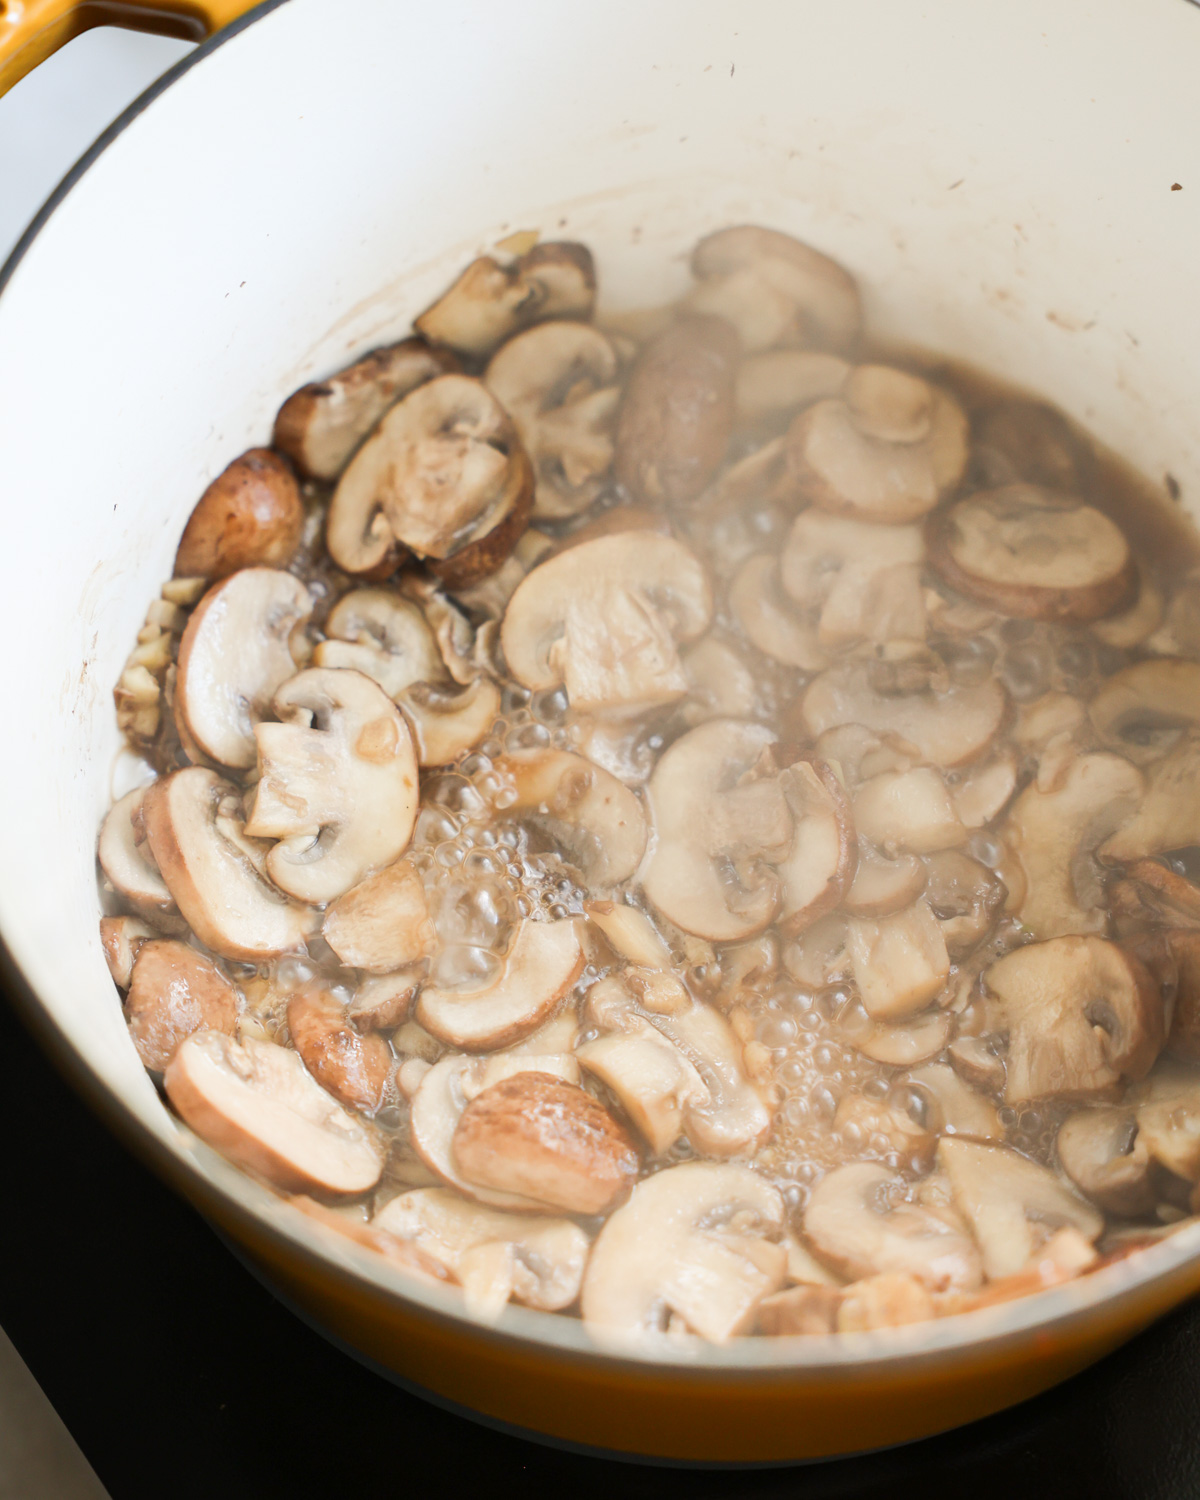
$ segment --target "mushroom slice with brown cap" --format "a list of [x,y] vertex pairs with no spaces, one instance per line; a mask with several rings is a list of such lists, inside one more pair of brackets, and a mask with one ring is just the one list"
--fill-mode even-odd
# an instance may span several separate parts
[[375,1215],[372,1225],[414,1246],[448,1271],[463,1286],[468,1310],[479,1316],[494,1316],[509,1299],[545,1311],[559,1311],[577,1300],[590,1244],[586,1232],[566,1219],[534,1218],[501,1212],[470,1203],[446,1188],[423,1188],[395,1197]]
[[287,1009],[288,1030],[293,1045],[314,1079],[346,1106],[370,1112],[379,1109],[394,1064],[387,1042],[376,1033],[361,1034],[354,1026],[343,1003],[323,985],[314,984],[291,996]]
[[103,917],[100,922],[100,935],[101,947],[110,975],[119,989],[128,990],[131,980],[133,966],[141,946],[146,942],[161,935],[139,918],[127,916]]
[[998,817],[1012,797],[1017,785],[1017,771],[1016,758],[1011,750],[1005,750],[992,759],[969,768],[950,789],[957,815],[966,828],[972,830],[984,827]]
[[654,505],[678,505],[693,501],[703,492],[724,459],[733,425],[736,368],[740,353],[738,338],[730,324],[719,317],[689,317],[670,325],[642,350],[628,379],[616,426],[615,475],[637,502]]
[[439,680],[445,675],[443,660],[435,638],[419,605],[386,589],[355,589],[338,600],[323,625],[326,638],[315,647],[312,663],[319,667],[356,669],[375,680],[392,699],[414,683]]
[[830,767],[820,760],[798,760],[781,772],[780,779],[792,821],[793,835],[789,853],[775,865],[780,884],[780,930],[789,935],[804,929],[839,904],[851,884],[857,865],[857,841],[850,806],[838,779]]
[[533,497],[533,472],[511,419],[481,381],[452,373],[419,386],[389,411],[347,466],[331,499],[325,537],[331,558],[348,573],[371,572],[399,558],[404,547],[427,561],[431,570],[452,586],[474,582],[499,568],[528,523]]
[[739,423],[753,426],[772,423],[819,399],[835,395],[840,392],[852,367],[841,357],[819,351],[788,348],[768,350],[750,355],[741,361],[736,376],[736,413]]
[[608,1086],[655,1156],[662,1156],[683,1133],[685,1108],[708,1097],[706,1087],[695,1067],[679,1049],[646,1019],[631,1013],[621,1021],[621,1028],[582,1044],[576,1054],[581,1065]]
[[327,906],[321,934],[344,965],[373,972],[391,972],[432,955],[438,937],[430,916],[421,877],[409,860],[402,859],[367,877]]
[[1152,1212],[1158,1199],[1151,1177],[1152,1160],[1144,1138],[1139,1133],[1135,1110],[1124,1106],[1102,1106],[1081,1110],[1069,1116],[1059,1130],[1055,1147],[1062,1167],[1082,1193],[1104,1210],[1125,1217],[1135,1217]]
[[818,628],[820,643],[827,648],[841,648],[866,640],[884,643],[898,640],[923,641],[926,633],[925,607],[920,582],[920,567],[926,549],[920,527],[885,525],[844,516],[829,515],[814,507],[803,512],[794,522],[780,560],[780,575],[785,590],[801,609],[819,611]]
[[1137,564],[1137,592],[1131,605],[1122,612],[1091,623],[1091,633],[1107,645],[1122,650],[1129,650],[1141,645],[1158,630],[1164,616],[1164,602],[1162,594],[1142,564]]
[[252,768],[255,760],[254,726],[269,712],[274,693],[297,670],[290,646],[291,633],[310,616],[314,602],[306,587],[291,574],[267,568],[245,568],[210,589],[193,612],[181,640],[175,691],[175,715],[182,739],[193,742],[202,754],[218,764],[241,770]]
[[489,678],[480,675],[469,685],[457,691],[450,691],[435,683],[415,683],[401,692],[398,701],[411,727],[420,766],[426,768],[451,764],[483,740],[501,712],[501,692],[499,686]]
[[418,385],[456,368],[454,358],[442,350],[433,350],[420,338],[408,338],[392,345],[376,349],[330,377],[301,387],[282,405],[274,423],[273,446],[290,457],[300,472],[310,479],[335,481],[358,446],[390,408]]
[[745,560],[735,576],[729,590],[730,607],[752,645],[773,659],[809,672],[822,670],[829,664],[829,656],[819,640],[815,622],[799,612],[781,589],[778,564],[775,558],[767,554],[756,554]]
[[1031,783],[1015,800],[1004,825],[1004,840],[1025,879],[1025,894],[1016,904],[1016,916],[1039,938],[1052,938],[1074,933],[1103,932],[1108,924],[1100,886],[1093,879],[1091,891],[1079,878],[1087,873],[1086,861],[1113,829],[1119,827],[1141,800],[1144,784],[1141,773],[1125,759],[1100,751],[1074,760],[1061,783],[1048,792]]
[[151,847],[144,836],[139,841],[135,818],[140,822],[147,787],[137,787],[113,804],[102,824],[98,846],[98,858],[102,872],[117,894],[137,911],[164,930],[179,930],[184,925],[169,889],[153,858]]
[[480,990],[453,990],[427,984],[418,998],[416,1017],[426,1030],[450,1046],[474,1052],[512,1044],[542,1025],[582,973],[584,958],[579,920],[568,918],[553,922],[521,921],[499,977]]
[[224,958],[253,962],[300,949],[319,919],[316,914],[283,895],[263,874],[268,847],[246,837],[241,819],[241,790],[203,767],[190,767],[171,774],[147,790],[143,813],[148,842],[178,908],[197,937],[210,949]]
[[959,1075],[970,1086],[994,1094],[999,1093],[1003,1090],[1006,1074],[1004,1061],[993,1048],[994,1044],[990,1038],[968,1036],[956,1039],[947,1049],[949,1061]]
[[942,777],[936,769],[926,766],[877,776],[866,781],[855,790],[852,806],[855,826],[865,837],[888,853],[930,854],[966,842],[967,832],[959,819]]
[[446,345],[463,355],[484,358],[519,329],[546,318],[589,318],[595,298],[596,280],[591,252],[583,245],[571,242],[538,243],[508,267],[487,255],[472,262],[446,292],[413,322],[418,332],[435,344]]
[[880,366],[859,366],[848,379],[842,396],[817,402],[794,418],[786,437],[787,467],[802,496],[825,511],[896,525],[920,519],[958,486],[965,470],[968,454],[966,417],[951,395],[905,372]]
[[1200,733],[1190,733],[1150,771],[1147,790],[1137,809],[1099,848],[1100,857],[1106,861],[1123,861],[1140,859],[1200,843]]
[[501,645],[510,670],[523,685],[535,691],[564,685],[573,710],[623,716],[677,700],[688,687],[676,646],[700,637],[713,616],[711,591],[703,566],[689,549],[671,537],[640,531],[600,537],[550,558],[527,576],[515,591],[502,622]]
[[927,878],[924,897],[937,919],[951,957],[962,958],[974,948],[988,933],[1005,898],[1005,886],[985,865],[958,850],[944,850],[926,859]]
[[888,859],[863,840],[859,840],[857,862],[854,878],[842,900],[843,909],[850,917],[881,918],[911,906],[924,892],[928,877],[927,869],[918,857],[906,854]]
[[776,1187],[744,1166],[695,1162],[672,1167],[638,1183],[629,1200],[610,1217],[597,1237],[584,1277],[581,1302],[584,1324],[599,1341],[618,1344],[661,1336],[672,1312],[700,1337],[717,1344],[751,1328],[760,1301],[783,1284],[787,1252],[776,1242],[784,1227],[784,1202]]
[[627,1196],[637,1177],[641,1161],[629,1134],[593,1096],[580,1087],[536,1068],[539,1059],[531,1058],[523,1070],[488,1087],[468,1102],[455,1128],[451,1149],[460,1174],[473,1184],[514,1193],[567,1212],[588,1215],[607,1213]]
[[1016,1273],[1026,1265],[1055,1230],[1070,1227],[1093,1242],[1103,1230],[1103,1216],[1064,1183],[1053,1171],[1006,1147],[943,1136],[938,1147],[938,1165],[950,1181],[955,1206],[970,1225],[981,1250],[985,1273],[993,1280]]
[[1139,1135],[1151,1157],[1176,1176],[1191,1182],[1200,1181],[1200,1071],[1187,1063],[1166,1059],[1158,1064],[1147,1078],[1128,1092],[1125,1103],[1135,1109]]
[[252,449],[238,457],[209,485],[189,517],[176,553],[174,577],[220,579],[246,567],[282,567],[288,563],[301,539],[304,522],[304,508],[296,481],[286,461],[268,449]]
[[817,1183],[804,1214],[804,1236],[818,1256],[842,1275],[855,1279],[892,1271],[912,1275],[931,1291],[972,1290],[983,1280],[978,1251],[965,1226],[952,1214],[906,1200],[906,1183],[880,1164],[860,1162],[836,1168]]
[[735,326],[747,351],[765,350],[773,345],[824,345],[842,351],[858,337],[862,316],[856,280],[838,263],[808,245],[780,231],[751,225],[724,228],[701,239],[693,250],[690,267],[700,284],[687,300],[693,309],[725,318]]
[[944,691],[931,690],[899,694],[882,693],[871,685],[868,663],[856,662],[829,669],[809,685],[801,700],[801,717],[813,739],[840,725],[857,724],[909,746],[916,759],[944,768],[953,768],[976,759],[997,735],[1008,703],[1002,686],[991,678],[969,686],[952,685]]
[[979,600],[1010,616],[1085,623],[1109,614],[1127,602],[1135,585],[1136,573],[1130,548],[1120,528],[1101,512],[1075,497],[1029,485],[1012,485],[971,495],[933,518],[927,530],[931,566],[958,592]]
[[496,352],[486,370],[485,383],[513,419],[536,475],[534,515],[557,519],[578,514],[596,499],[613,460],[615,423],[620,397],[618,357],[610,339],[587,323],[556,321],[539,325],[513,337]]
[[1139,960],[1107,940],[1090,936],[1065,936],[1015,949],[991,965],[982,976],[990,998],[986,1009],[994,1030],[1008,1033],[1006,1100],[1010,1105],[1052,1096],[1079,1099],[1102,1097],[1123,1079],[1139,1079],[1147,1073],[1164,1043],[1164,1016],[1157,984]]
[[936,1057],[945,1049],[954,1029],[954,1018],[951,1012],[935,1006],[897,1025],[867,1020],[866,1024],[851,1024],[842,1028],[850,1045],[865,1056],[886,1066],[900,1068],[912,1067]]
[[554,750],[517,751],[497,758],[492,765],[497,775],[505,778],[515,792],[515,800],[504,808],[506,814],[545,830],[563,849],[580,871],[589,890],[596,891],[622,883],[635,873],[646,850],[647,825],[639,798],[618,779],[581,756]]
[[376,1130],[338,1105],[307,1071],[299,1055],[285,1047],[251,1038],[239,1043],[216,1031],[197,1032],[180,1044],[166,1070],[163,1080],[170,1103],[193,1132],[229,1159],[286,1190],[328,1196],[357,1195],[371,1190],[381,1177],[385,1152]]
[[918,901],[908,909],[880,919],[851,919],[847,925],[847,946],[852,962],[854,979],[867,1014],[873,1018],[886,1021],[901,1019],[921,1011],[945,987],[951,966],[944,937],[926,901]]
[[415,965],[411,968],[369,978],[357,986],[347,1008],[347,1017],[361,1030],[389,1031],[401,1026],[407,1020],[423,975],[423,965]]
[[1179,740],[1186,729],[1200,724],[1200,663],[1177,658],[1153,658],[1130,665],[1103,681],[1087,708],[1095,730],[1104,743],[1136,764],[1144,764],[1162,756]]
[[302,900],[318,903],[334,900],[360,881],[369,870],[390,863],[407,847],[415,820],[418,800],[416,759],[408,726],[393,703],[376,683],[354,670],[313,668],[297,675],[279,689],[272,703],[280,723],[260,723],[256,728],[261,771],[246,829],[251,836],[280,840],[267,856],[267,871],[277,887]]
[[141,944],[133,964],[125,1014],[130,1036],[144,1066],[153,1071],[165,1070],[180,1043],[195,1031],[208,1030],[232,1034],[238,1018],[238,999],[232,985],[212,961],[182,942],[154,940]]

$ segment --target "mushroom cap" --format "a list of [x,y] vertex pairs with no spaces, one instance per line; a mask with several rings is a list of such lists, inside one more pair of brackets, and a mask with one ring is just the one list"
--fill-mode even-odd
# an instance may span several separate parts
[[607,336],[588,323],[556,321],[538,325],[514,336],[493,355],[484,377],[485,383],[512,418],[537,476],[533,512],[540,517],[559,518],[578,514],[596,499],[613,460],[615,423],[620,396],[617,353]]
[[1023,483],[975,493],[932,518],[927,533],[931,566],[957,591],[1012,616],[1084,623],[1113,612],[1129,601],[1136,583],[1136,571],[1129,545],[1119,527],[1104,514],[1075,497]]
[[385,1090],[394,1063],[387,1042],[376,1033],[360,1034],[351,1021],[346,1008],[324,985],[317,983],[292,995],[287,1008],[289,1038],[305,1066],[321,1086],[346,1106],[369,1112],[380,1108]]
[[823,760],[799,759],[782,772],[780,779],[793,823],[793,839],[787,856],[775,865],[781,884],[780,904],[781,930],[790,935],[806,928],[839,904],[854,880],[858,855],[856,831],[847,797],[833,770]]
[[255,726],[269,711],[274,692],[297,671],[289,642],[294,629],[308,619],[314,604],[307,588],[293,575],[272,568],[245,568],[208,590],[192,614],[180,643],[174,707],[182,739],[190,739],[204,756],[225,767],[248,770],[255,762]]
[[410,726],[417,750],[419,765],[424,768],[447,765],[457,760],[485,738],[501,711],[501,690],[490,678],[481,675],[459,691],[444,690],[439,684],[414,683],[400,693],[398,701]]
[[447,351],[432,349],[420,338],[407,338],[397,343],[373,350],[325,380],[302,386],[283,404],[275,420],[273,446],[290,457],[300,473],[314,480],[333,481],[339,476],[352,454],[391,406],[419,384],[456,368],[456,361]]
[[924,892],[928,878],[927,868],[917,856],[902,854],[892,859],[883,856],[868,843],[860,839],[854,877],[841,902],[843,910],[850,916],[869,918],[883,917],[911,906]]
[[595,1242],[584,1277],[581,1302],[584,1324],[601,1341],[622,1343],[653,1338],[673,1312],[702,1337],[718,1344],[749,1329],[761,1299],[782,1285],[787,1254],[768,1237],[778,1237],[784,1226],[784,1201],[776,1188],[748,1168],[736,1165],[695,1162],[672,1167],[640,1182],[624,1205],[609,1217]]
[[1056,1143],[1057,1156],[1068,1176],[1089,1199],[1107,1211],[1126,1218],[1151,1213],[1158,1199],[1151,1180],[1151,1157],[1144,1138],[1140,1138],[1135,1110],[1122,1106],[1102,1106],[1078,1111],[1068,1117],[1059,1130]]
[[562,847],[582,874],[590,891],[604,890],[632,878],[641,863],[647,844],[646,820],[638,796],[615,777],[582,756],[558,750],[526,750],[498,757],[493,763],[494,772],[511,781],[516,800],[506,806],[506,813],[545,829]]
[[641,530],[600,537],[548,559],[525,578],[513,594],[504,617],[500,642],[510,670],[523,685],[535,691],[565,685],[572,707],[582,712],[630,714],[679,698],[688,688],[675,647],[704,633],[712,617],[712,597],[707,575],[693,552],[673,538]]
[[1161,592],[1142,564],[1136,564],[1137,585],[1134,600],[1125,610],[1092,622],[1090,627],[1093,635],[1106,644],[1117,649],[1128,650],[1141,645],[1157,631],[1163,620],[1164,602]]
[[853,794],[853,823],[860,833],[887,853],[930,854],[966,842],[967,836],[942,777],[934,767],[922,766],[903,771],[885,773],[864,781]]
[[800,612],[781,588],[779,564],[773,554],[750,555],[737,571],[729,589],[730,607],[750,642],[760,651],[774,659],[807,672],[820,671],[829,665],[829,656],[822,644],[815,623]]
[[188,767],[159,780],[147,790],[143,814],[148,842],[176,904],[195,935],[210,949],[225,958],[253,962],[300,949],[319,918],[284,895],[262,874],[267,848],[246,837],[241,820],[241,790],[204,767]]
[[159,936],[154,929],[138,918],[129,916],[105,916],[100,921],[100,942],[106,965],[114,982],[120,990],[128,990],[131,980],[133,966],[141,946],[147,941]]
[[989,966],[982,977],[990,997],[987,1010],[995,1029],[1009,1033],[1005,1100],[1011,1104],[1053,1096],[1080,1099],[1101,1097],[1124,1079],[1139,1079],[1148,1072],[1164,1043],[1164,1015],[1158,987],[1140,961],[1114,944],[1095,936],[1065,936],[1017,948]]
[[304,508],[296,481],[286,461],[269,449],[254,448],[239,456],[208,486],[190,515],[179,544],[174,565],[174,577],[221,579],[245,567],[280,568],[288,562],[299,543],[304,523]]
[[831,515],[814,507],[795,518],[780,560],[780,577],[785,590],[801,609],[818,611],[818,639],[825,648],[843,648],[864,639],[885,643],[895,640],[923,641],[926,633],[925,608],[920,583],[920,566],[926,552],[921,528],[914,525],[886,525],[849,516]]
[[440,680],[445,674],[443,659],[425,614],[415,602],[385,588],[362,588],[347,593],[334,605],[323,626],[327,638],[316,646],[312,662],[319,667],[356,669],[375,680],[392,699],[414,683]]
[[430,916],[421,877],[408,859],[401,859],[359,882],[327,907],[322,927],[322,936],[345,966],[375,972],[392,972],[432,955],[438,938]]
[[237,992],[213,962],[183,942],[154,940],[141,943],[132,967],[125,1012],[130,1035],[143,1065],[154,1072],[165,1069],[179,1044],[195,1031],[209,1030],[233,1034],[238,1014]]
[[648,1020],[630,1013],[619,1029],[582,1044],[576,1053],[581,1066],[601,1080],[612,1092],[655,1156],[662,1156],[683,1133],[685,1107],[706,1098],[708,1092],[694,1064]]
[[136,787],[112,805],[102,824],[98,844],[98,859],[102,872],[117,894],[142,914],[161,927],[173,929],[182,925],[174,900],[153,858],[149,842],[144,838],[139,843],[133,819],[140,818],[147,787]]
[[1200,723],[1200,663],[1177,658],[1150,658],[1124,668],[1103,681],[1088,705],[1088,714],[1102,742],[1136,764],[1144,764],[1160,757],[1179,740],[1184,730]]
[[1149,772],[1149,785],[1137,810],[1099,848],[1100,857],[1106,861],[1123,861],[1143,858],[1200,843],[1200,733],[1189,733]]
[[391,863],[409,845],[418,805],[416,756],[406,721],[378,684],[355,670],[311,668],[288,680],[275,695],[273,707],[281,723],[261,723],[256,727],[261,772],[246,827],[251,836],[280,840],[267,854],[267,869],[276,886],[301,900],[324,903],[344,894],[371,870]]
[[453,990],[431,985],[424,987],[417,1002],[416,1018],[429,1032],[447,1044],[465,1051],[477,1052],[510,1045],[539,1028],[577,981],[584,965],[581,925],[575,918],[550,922],[520,921],[500,975],[492,982],[477,990]]
[[847,1039],[855,1049],[870,1059],[890,1067],[907,1068],[929,1061],[942,1053],[954,1029],[954,1018],[952,1013],[939,1007],[934,1007],[895,1025],[873,1020],[865,1028],[848,1031]]
[[927,881],[925,891],[926,900],[938,921],[951,956],[959,959],[971,951],[989,932],[1006,894],[1003,882],[987,867],[959,850],[949,849],[934,854],[926,859]]
[[182,1119],[198,1136],[235,1163],[286,1190],[330,1196],[355,1195],[371,1190],[381,1177],[385,1153],[376,1131],[338,1105],[307,1071],[299,1055],[284,1046],[253,1039],[237,1042],[217,1031],[196,1032],[179,1045],[163,1077],[168,1098]]

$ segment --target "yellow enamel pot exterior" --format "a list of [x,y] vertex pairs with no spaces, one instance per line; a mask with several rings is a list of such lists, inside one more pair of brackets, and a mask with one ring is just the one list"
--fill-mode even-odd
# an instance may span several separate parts
[[[261,1273],[322,1327],[401,1379],[496,1421],[587,1447],[684,1461],[775,1462],[866,1450],[932,1433],[1031,1396],[1098,1357],[1200,1287],[1200,1235],[1194,1229],[1072,1285],[996,1309],[881,1334],[742,1342],[652,1360],[595,1347],[576,1320],[510,1308],[492,1329],[462,1318],[453,1291],[418,1284],[236,1172],[175,1123],[135,1058],[99,949],[93,844],[119,750],[110,692],[197,495],[235,453],[269,438],[274,410],[294,387],[401,333],[466,260],[518,228],[585,240],[596,251],[607,309],[661,302],[687,285],[686,251],[700,234],[730,221],[772,223],[837,256],[860,280],[875,333],[970,361],[1059,403],[1196,511],[1200,498],[1200,88],[1200,8],[1185,0],[838,0],[604,0],[604,4],[355,1],[332,12],[321,0],[275,0],[220,34],[110,131],[51,204],[0,278],[0,451],[4,456],[6,546],[0,554],[0,637],[5,640],[10,733],[0,739],[0,767],[10,795],[0,876],[0,928],[34,1029],[109,1125],[240,1244]],[[12,1],[0,14],[0,87],[101,8]],[[153,25],[209,27],[239,12],[237,3],[156,4]]]

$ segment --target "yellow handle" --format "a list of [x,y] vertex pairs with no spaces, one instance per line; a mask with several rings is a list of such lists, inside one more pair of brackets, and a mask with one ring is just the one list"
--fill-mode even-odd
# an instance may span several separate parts
[[99,25],[111,25],[198,41],[215,32],[251,8],[255,0],[0,0],[0,96],[40,63],[80,33]]

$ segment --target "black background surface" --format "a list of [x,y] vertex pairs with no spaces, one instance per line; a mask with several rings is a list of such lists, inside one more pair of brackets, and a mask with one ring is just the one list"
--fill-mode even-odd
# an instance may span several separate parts
[[561,1500],[603,1495],[609,1500],[810,1497],[814,1500],[1001,1495],[1019,1500],[1189,1500],[1200,1495],[1200,1305],[1182,1309],[1094,1369],[1033,1402],[965,1429],[885,1454],[799,1468],[749,1471],[676,1469],[611,1463],[542,1447],[461,1420],[391,1386],[329,1345],[276,1302],[227,1251],[200,1217],[125,1152],[60,1080],[7,1005],[0,1001],[3,1222],[0,1228],[0,1321],[115,1500],[154,1495],[173,1500],[331,1496],[348,1497],[554,1496]]

